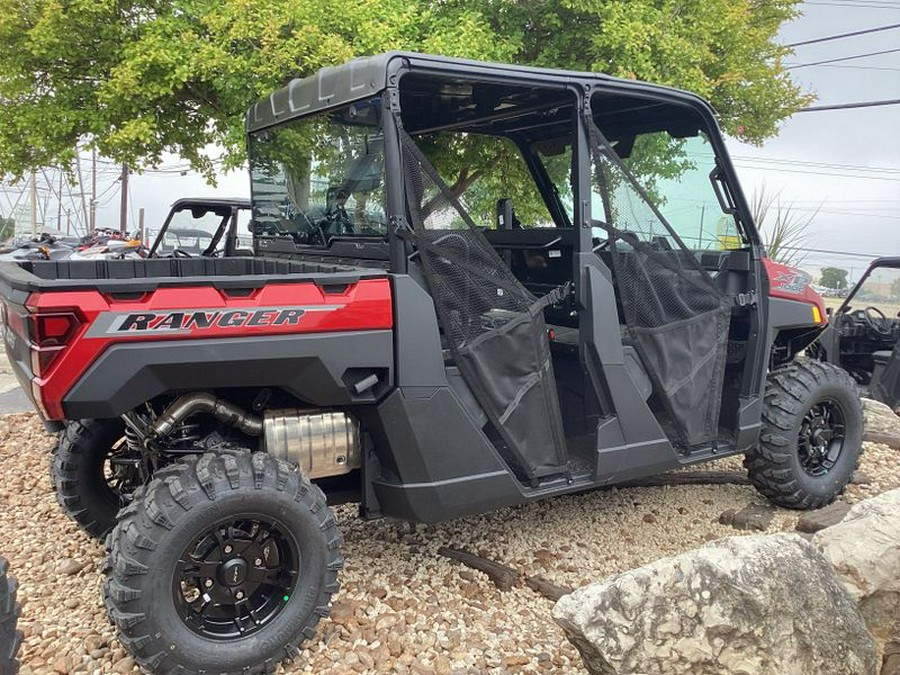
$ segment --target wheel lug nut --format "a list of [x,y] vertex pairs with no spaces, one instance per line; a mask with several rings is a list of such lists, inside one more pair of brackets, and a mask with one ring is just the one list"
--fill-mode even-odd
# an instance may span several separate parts
[[211,579],[206,579],[204,583],[205,588],[209,588],[213,586],[213,580]]
[[224,548],[224,552],[227,554],[229,554],[233,551],[233,547],[230,545],[226,545]]
[[237,591],[235,595],[236,599],[238,600],[242,600],[244,597],[244,593],[241,591]]
[[261,558],[256,558],[254,561],[254,565],[258,567],[259,566],[261,566],[263,562]]

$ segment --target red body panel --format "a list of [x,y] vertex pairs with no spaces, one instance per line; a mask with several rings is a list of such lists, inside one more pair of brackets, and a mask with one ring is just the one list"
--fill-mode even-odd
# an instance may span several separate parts
[[773,297],[802,302],[818,307],[821,323],[825,323],[827,319],[823,298],[809,285],[812,279],[807,273],[777,262],[768,258],[764,258],[763,262],[769,281],[769,295]]
[[49,420],[65,419],[61,403],[65,395],[104,350],[116,343],[237,337],[251,338],[287,334],[384,329],[390,329],[394,323],[389,279],[367,279],[348,286],[330,294],[314,283],[270,284],[243,297],[235,297],[212,286],[160,288],[137,299],[118,300],[97,291],[50,292],[32,294],[27,303],[28,311],[44,313],[75,309],[84,321],[45,372],[34,376],[32,388]]

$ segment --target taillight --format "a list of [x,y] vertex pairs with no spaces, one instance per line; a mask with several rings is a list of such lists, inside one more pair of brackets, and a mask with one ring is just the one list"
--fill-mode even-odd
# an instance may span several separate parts
[[79,317],[73,312],[62,312],[58,313],[44,313],[30,314],[29,319],[31,324],[30,337],[33,344],[40,348],[58,347],[64,346],[73,335],[81,323]]
[[54,361],[77,332],[82,323],[80,316],[74,311],[63,311],[41,312],[39,310],[28,315],[29,330],[28,335],[30,345],[32,373],[40,379],[47,372]]

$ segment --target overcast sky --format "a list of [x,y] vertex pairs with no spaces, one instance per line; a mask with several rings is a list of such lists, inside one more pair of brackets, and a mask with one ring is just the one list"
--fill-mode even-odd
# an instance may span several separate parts
[[[819,208],[808,246],[840,253],[809,253],[803,267],[817,273],[820,266],[834,263],[851,271],[856,279],[873,255],[900,255],[900,105],[876,108],[800,113],[784,123],[778,136],[759,148],[731,140],[729,146],[748,199],[764,184],[769,192],[780,192],[782,202],[809,213]],[[900,52],[823,66],[794,69],[795,80],[819,97],[816,105],[900,98]],[[803,5],[804,15],[782,29],[781,42],[790,43],[900,22],[900,0],[810,0]],[[184,176],[177,173],[137,175],[131,177],[132,218],[145,206],[147,223],[151,228],[161,223],[171,201],[184,196],[250,196],[247,172],[234,172],[220,177],[218,187],[207,186],[195,173]],[[800,47],[789,63],[800,64],[900,47],[900,29]],[[118,195],[111,191],[99,212],[98,224],[118,226]],[[112,185],[113,167],[107,168],[105,185]]]
[[[852,271],[855,280],[874,255],[900,255],[900,105],[872,108],[800,113],[784,123],[778,136],[759,148],[733,141],[728,144],[748,197],[764,183],[769,190],[780,190],[784,203],[793,203],[799,210],[820,208],[807,245],[811,248],[843,252],[845,256],[810,252],[803,267],[817,271],[823,264],[835,264]],[[818,96],[817,105],[876,100],[900,99],[900,52],[822,66],[793,69],[795,81]],[[900,3],[895,0],[812,0],[803,4],[804,15],[782,29],[781,39],[786,44],[900,22]],[[892,49],[900,48],[900,29],[795,48],[797,52],[788,63],[801,64]],[[865,257],[845,255],[850,253],[863,253]]]

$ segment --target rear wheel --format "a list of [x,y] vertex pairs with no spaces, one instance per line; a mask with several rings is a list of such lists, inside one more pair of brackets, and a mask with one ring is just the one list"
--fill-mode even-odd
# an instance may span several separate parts
[[321,491],[288,465],[268,455],[241,450],[227,450],[186,459],[161,470],[120,515],[120,521],[109,537],[104,596],[111,619],[117,624],[121,641],[141,665],[155,672],[268,673],[282,659],[296,655],[299,641],[313,637],[318,620],[327,615],[330,597],[338,588],[337,575],[342,563],[339,551],[341,540],[334,516]]
[[85,419],[69,422],[61,434],[50,464],[50,472],[58,500],[64,512],[89,534],[95,537],[104,537],[115,525],[118,511],[142,482],[140,474],[140,458],[130,451],[125,440],[124,424],[118,419],[103,420]]
[[855,383],[845,371],[830,364],[813,361],[789,363],[771,372],[767,382],[759,443],[746,453],[745,464],[751,481],[760,492],[777,505],[797,509],[816,509],[831,503],[846,487],[859,462],[863,428],[863,411]]
[[8,566],[6,561],[0,557],[0,675],[15,675],[19,670],[17,655],[22,638],[22,633],[16,629],[16,625],[20,611],[16,598],[17,584],[8,574]]

